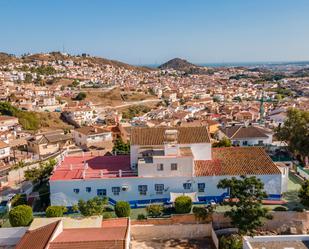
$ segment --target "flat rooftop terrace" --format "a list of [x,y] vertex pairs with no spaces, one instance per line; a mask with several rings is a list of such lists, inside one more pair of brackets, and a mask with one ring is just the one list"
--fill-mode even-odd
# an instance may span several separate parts
[[130,164],[130,156],[126,155],[120,155],[118,156],[68,156],[55,168],[53,173],[50,179],[51,181],[64,180],[92,179],[101,178],[106,178],[129,177],[136,177],[138,173],[131,169]]

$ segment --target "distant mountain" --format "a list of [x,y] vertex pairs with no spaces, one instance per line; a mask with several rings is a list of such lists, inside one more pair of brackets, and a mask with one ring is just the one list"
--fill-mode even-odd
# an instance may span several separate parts
[[179,58],[174,58],[159,66],[158,68],[161,69],[172,69],[185,72],[185,73],[190,74],[208,74],[211,72],[206,67],[198,66],[189,62],[186,60]]
[[173,59],[172,59],[163,64],[158,67],[160,69],[172,69],[181,71],[185,71],[189,68],[192,68],[197,67],[197,66],[191,63],[186,60],[179,58],[175,58]]

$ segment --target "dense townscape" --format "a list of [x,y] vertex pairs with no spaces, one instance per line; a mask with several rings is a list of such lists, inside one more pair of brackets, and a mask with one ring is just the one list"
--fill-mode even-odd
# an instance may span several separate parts
[[[181,248],[306,248],[309,240],[307,233],[309,225],[305,210],[309,208],[309,130],[309,62],[247,65],[249,66],[207,66],[195,65],[183,59],[175,58],[157,67],[134,66],[85,54],[74,55],[58,52],[18,55],[0,54],[0,207],[1,217],[0,222],[7,245],[0,237],[0,248],[89,248],[173,248],[170,239],[185,238]],[[293,234],[294,237],[282,239],[284,234]],[[196,243],[196,247],[189,247],[190,243]],[[283,247],[275,247],[282,242]]]

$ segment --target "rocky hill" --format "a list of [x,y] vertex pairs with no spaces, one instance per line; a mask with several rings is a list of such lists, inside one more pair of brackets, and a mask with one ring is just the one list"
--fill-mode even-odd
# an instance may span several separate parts
[[205,67],[201,67],[191,63],[186,60],[179,58],[174,58],[159,66],[158,68],[161,69],[172,69],[185,72],[185,73],[190,74],[205,74],[209,73],[207,68]]

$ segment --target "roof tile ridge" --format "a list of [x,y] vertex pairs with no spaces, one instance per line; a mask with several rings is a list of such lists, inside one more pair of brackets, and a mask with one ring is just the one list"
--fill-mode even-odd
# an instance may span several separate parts
[[231,137],[232,139],[240,130],[241,129],[244,127],[240,126],[239,127],[236,131]]

